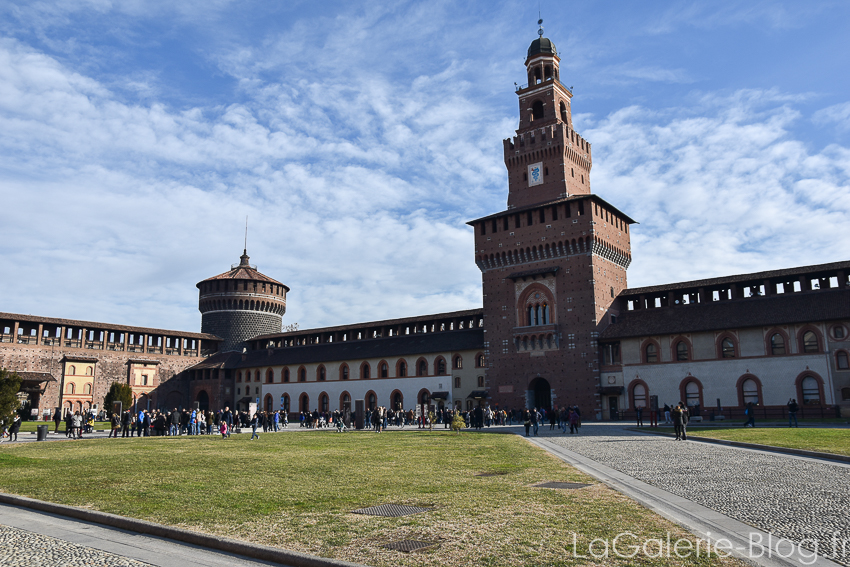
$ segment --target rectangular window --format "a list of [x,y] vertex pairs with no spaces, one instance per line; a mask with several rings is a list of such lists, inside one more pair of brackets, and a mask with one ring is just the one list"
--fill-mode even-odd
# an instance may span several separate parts
[[558,207],[557,205],[552,207],[552,220],[554,221],[558,220]]
[[577,215],[580,216],[584,215],[584,201],[578,201],[577,204]]
[[455,377],[454,382],[454,387],[457,389],[461,388],[461,378],[459,377]]
[[479,226],[480,235],[485,235],[486,233],[486,225],[483,221]]
[[515,224],[515,228],[517,229],[521,228],[520,214],[515,214],[514,216]]
[[543,208],[541,208],[539,212],[540,219],[540,223],[543,224],[546,222],[545,217],[545,209]]
[[508,217],[504,217],[503,220],[503,230],[508,231],[509,229],[509,221]]
[[527,226],[532,226],[533,224],[533,215],[532,211],[528,211],[527,214]]
[[497,224],[497,219],[493,219],[492,222],[492,232],[495,233],[496,233],[498,229]]

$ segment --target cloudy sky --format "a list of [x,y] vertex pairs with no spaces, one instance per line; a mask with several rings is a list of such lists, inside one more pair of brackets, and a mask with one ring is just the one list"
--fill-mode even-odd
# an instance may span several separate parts
[[[481,307],[480,275],[473,261],[473,236],[465,221],[504,209],[508,190],[500,140],[513,134],[519,117],[514,82],[524,83],[524,54],[537,32],[538,2],[369,1],[79,0],[55,1],[0,2],[0,256],[5,267],[0,278],[0,311],[189,330],[200,328],[195,282],[227,270],[242,252],[245,217],[249,219],[248,252],[261,271],[291,286],[285,321],[305,328]],[[842,1],[568,2],[540,1],[545,30],[561,52],[561,79],[574,89],[575,128],[595,145],[591,189],[640,222],[632,231],[631,287],[850,259],[850,3]]]

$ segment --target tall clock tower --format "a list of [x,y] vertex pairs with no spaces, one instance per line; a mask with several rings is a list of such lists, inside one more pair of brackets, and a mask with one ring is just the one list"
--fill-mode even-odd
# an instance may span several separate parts
[[610,309],[615,296],[626,287],[626,270],[631,260],[629,227],[635,221],[590,191],[591,145],[574,130],[571,117],[572,90],[561,83],[560,60],[555,44],[543,36],[543,28],[529,47],[525,64],[529,84],[517,88],[520,117],[515,136],[504,141],[504,159],[508,174],[508,209],[467,223],[474,227],[476,264],[482,272],[487,386],[491,404],[504,408],[548,408],[578,404],[585,420],[601,412],[598,335],[618,314]]

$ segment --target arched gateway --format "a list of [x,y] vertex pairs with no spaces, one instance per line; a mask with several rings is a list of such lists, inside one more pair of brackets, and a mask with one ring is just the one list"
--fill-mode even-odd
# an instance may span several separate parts
[[540,376],[531,381],[526,392],[526,406],[529,410],[533,408],[551,410],[551,387],[548,381]]

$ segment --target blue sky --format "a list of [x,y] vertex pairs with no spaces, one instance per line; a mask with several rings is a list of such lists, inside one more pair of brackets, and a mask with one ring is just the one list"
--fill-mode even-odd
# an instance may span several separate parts
[[[0,253],[7,268],[0,282],[0,311],[190,330],[199,329],[196,282],[226,270],[241,254],[245,216],[249,216],[249,254],[262,271],[292,287],[284,320],[304,328],[480,307],[480,275],[473,261],[473,237],[465,221],[504,209],[508,191],[500,141],[512,135],[519,117],[513,82],[524,83],[524,54],[536,34],[537,2],[332,2],[126,1],[81,0],[70,2],[0,2]],[[591,189],[640,222],[632,231],[633,262],[628,275],[630,287],[850,259],[850,72],[850,2],[557,2],[541,1],[546,34],[560,49],[562,81],[572,87],[575,128],[594,144]]]

